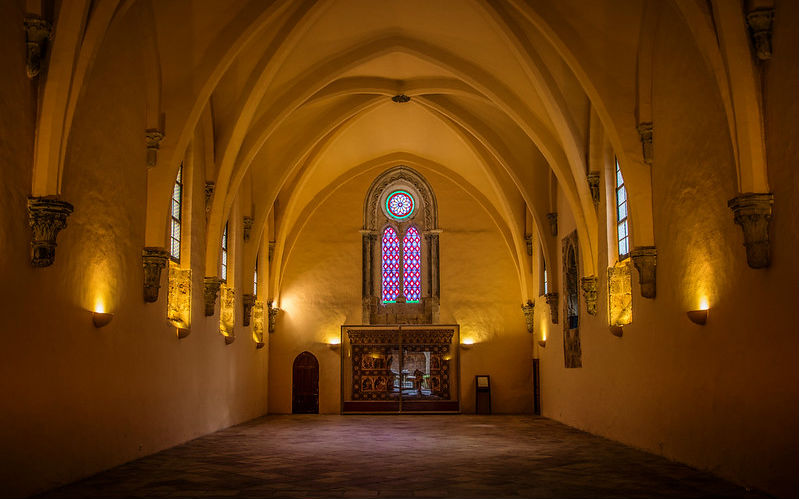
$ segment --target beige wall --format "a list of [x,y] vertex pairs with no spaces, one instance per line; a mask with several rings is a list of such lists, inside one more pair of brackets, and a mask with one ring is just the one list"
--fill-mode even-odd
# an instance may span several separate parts
[[[498,413],[531,412],[531,337],[526,331],[521,310],[519,285],[510,254],[495,225],[477,202],[453,182],[429,170],[420,170],[433,187],[439,206],[441,277],[441,323],[460,323],[462,338],[473,338],[475,345],[461,354],[462,412],[474,412],[474,375],[490,374],[492,383],[492,409]],[[328,338],[339,337],[341,325],[361,323],[361,237],[358,231],[363,225],[363,204],[370,182],[381,172],[373,170],[348,180],[323,201],[307,222],[287,263],[282,283],[281,312],[276,332],[270,336],[269,413],[291,413],[291,371],[294,358],[304,350],[312,352],[320,362],[320,413],[338,413],[340,409],[340,358],[338,350],[331,350],[327,345]]]

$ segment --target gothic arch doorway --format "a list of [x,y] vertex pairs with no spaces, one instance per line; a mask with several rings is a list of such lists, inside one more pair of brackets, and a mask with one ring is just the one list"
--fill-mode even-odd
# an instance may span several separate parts
[[293,365],[292,388],[292,413],[297,414],[319,414],[318,396],[319,392],[319,365],[315,356],[309,352],[305,351],[298,355],[295,359]]

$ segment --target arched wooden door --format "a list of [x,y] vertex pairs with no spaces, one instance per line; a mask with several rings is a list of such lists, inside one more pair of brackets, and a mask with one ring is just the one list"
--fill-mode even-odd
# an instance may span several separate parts
[[293,364],[292,391],[292,412],[295,414],[318,414],[319,410],[318,400],[319,388],[319,365],[315,356],[306,351],[296,357]]

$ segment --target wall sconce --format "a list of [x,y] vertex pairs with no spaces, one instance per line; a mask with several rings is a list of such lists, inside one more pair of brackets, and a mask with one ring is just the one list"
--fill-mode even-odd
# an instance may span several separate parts
[[101,328],[105,326],[111,322],[113,318],[114,314],[110,313],[98,312],[94,311],[96,312],[92,312],[92,317],[93,323],[96,328]]
[[620,337],[622,337],[623,333],[623,327],[620,325],[610,325],[609,328],[610,332],[615,336]]
[[474,344],[475,343],[473,338],[465,338],[461,341],[461,345],[460,345],[463,350],[469,350]]
[[256,349],[262,349],[265,345],[265,343],[263,342],[257,342],[256,345]]
[[182,339],[186,337],[190,334],[190,329],[188,328],[176,326],[176,331],[177,337],[178,339]]
[[705,325],[708,315],[708,309],[701,309],[699,310],[695,310],[686,312],[689,319],[693,322],[699,325]]
[[337,337],[332,337],[330,338],[329,338],[327,343],[329,348],[334,351],[339,351],[341,347],[341,339]]
[[538,342],[539,346],[543,348],[546,347],[546,339],[541,339],[543,340],[538,340]]

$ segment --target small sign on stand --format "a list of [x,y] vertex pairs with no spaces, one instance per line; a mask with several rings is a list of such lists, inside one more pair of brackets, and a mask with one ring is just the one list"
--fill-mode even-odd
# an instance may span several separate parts
[[491,414],[491,400],[490,375],[475,375],[475,382],[476,392],[475,401],[476,405],[475,414]]

